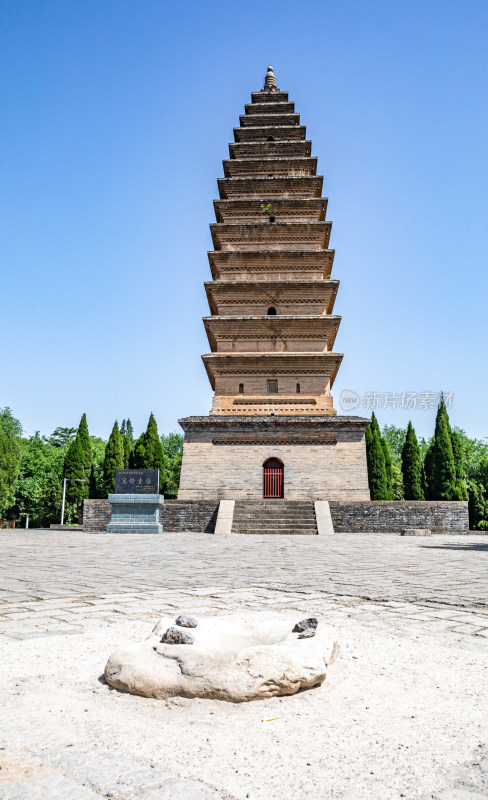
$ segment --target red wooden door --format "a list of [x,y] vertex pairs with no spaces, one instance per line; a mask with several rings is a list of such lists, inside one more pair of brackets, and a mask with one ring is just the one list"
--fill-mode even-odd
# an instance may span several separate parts
[[263,498],[284,498],[284,467],[281,461],[275,458],[271,458],[266,461],[263,466]]

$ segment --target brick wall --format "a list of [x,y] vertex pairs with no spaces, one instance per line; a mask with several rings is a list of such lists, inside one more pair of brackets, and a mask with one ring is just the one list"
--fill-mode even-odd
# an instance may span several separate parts
[[213,533],[215,529],[215,525],[218,513],[219,501],[215,499],[213,500],[179,501],[166,501],[164,505],[160,507],[160,521],[163,526],[163,531],[168,532],[180,532],[184,531],[193,532],[202,532]]
[[89,499],[84,501],[83,506],[83,530],[86,532],[105,532],[107,524],[110,522],[111,514],[111,506],[107,499]]
[[[170,500],[159,506],[159,520],[163,527],[163,532],[214,532],[219,502],[216,498],[213,502],[204,500],[180,502]],[[83,512],[84,516],[83,531],[88,533],[105,532],[111,517],[111,506],[108,500],[84,500]]]
[[468,502],[426,501],[371,501],[369,502],[330,502],[330,509],[335,532],[388,533],[397,533],[406,528],[424,528],[431,529],[432,533],[465,534],[469,533]]
[[[404,528],[429,528],[433,533],[468,534],[468,504],[464,502],[377,501],[363,502],[331,502],[330,507],[335,533],[392,533],[399,534]],[[160,520],[164,532],[204,532],[213,533],[218,512],[219,500],[215,498],[211,500],[169,501],[160,506]],[[84,520],[83,531],[88,532],[105,532],[111,513],[111,508],[108,500],[84,500]]]

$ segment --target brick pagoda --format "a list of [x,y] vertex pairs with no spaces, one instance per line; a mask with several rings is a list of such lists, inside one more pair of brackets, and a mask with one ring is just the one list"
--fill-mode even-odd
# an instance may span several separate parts
[[214,394],[210,415],[179,420],[186,434],[179,498],[256,498],[264,496],[294,499],[369,499],[364,438],[369,419],[336,416],[331,390],[343,356],[332,350],[341,318],[333,313],[339,282],[331,278],[334,251],[329,249],[331,223],[325,220],[328,199],[322,197],[323,178],[317,174],[317,158],[311,155],[311,143],[287,93],[278,90],[273,70],[269,66],[262,91],[252,93],[252,100],[234,131],[235,141],[229,145],[229,159],[223,162],[224,178],[218,180],[220,199],[214,202],[217,223],[210,225],[214,249],[209,255],[212,280],[205,284],[210,310],[204,321],[211,351],[202,357]]

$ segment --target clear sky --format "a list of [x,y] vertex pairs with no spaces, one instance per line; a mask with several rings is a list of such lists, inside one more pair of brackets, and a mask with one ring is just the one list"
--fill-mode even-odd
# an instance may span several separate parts
[[[138,434],[152,409],[163,432],[176,430],[179,416],[208,414],[212,393],[199,355],[209,349],[200,318],[208,312],[202,283],[210,277],[206,251],[212,247],[208,228],[227,146],[250,92],[261,88],[267,65],[273,64],[279,87],[291,93],[318,158],[333,227],[331,245],[336,251],[333,275],[341,281],[335,312],[343,317],[335,349],[346,354],[333,391],[339,413],[341,390],[354,390],[362,399],[366,392],[454,392],[451,420],[476,437],[488,436],[488,213],[487,0],[377,0],[204,2],[193,0],[1,0],[0,252],[1,294],[0,406],[10,405],[28,433],[75,425],[86,410],[91,433],[107,438],[115,418],[131,417]],[[420,435],[432,433],[434,410],[380,410],[379,422],[405,425],[410,417]],[[354,413],[371,414],[360,406]]]

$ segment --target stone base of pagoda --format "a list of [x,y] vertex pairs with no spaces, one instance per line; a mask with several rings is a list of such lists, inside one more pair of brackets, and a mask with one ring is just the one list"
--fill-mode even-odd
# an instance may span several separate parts
[[369,419],[345,416],[326,416],[272,415],[262,416],[210,415],[203,417],[190,417],[179,420],[185,434],[181,477],[178,500],[221,499],[259,499],[263,497],[263,464],[270,458],[278,459],[283,465],[283,496],[285,500],[365,501],[370,499],[368,482],[364,433],[370,423]]

